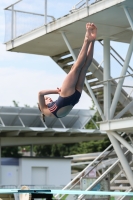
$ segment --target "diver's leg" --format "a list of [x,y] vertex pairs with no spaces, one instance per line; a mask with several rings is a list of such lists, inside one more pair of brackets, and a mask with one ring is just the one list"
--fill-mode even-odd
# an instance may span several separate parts
[[78,80],[76,86],[76,90],[77,90],[81,93],[83,89],[85,78],[86,74],[91,63],[93,58],[94,43],[94,41],[92,42],[91,43],[89,47],[87,55],[88,55],[87,58],[86,62],[82,69],[81,68],[81,72],[80,72]]
[[61,87],[61,91],[60,95],[64,97],[66,97],[71,95],[75,92],[75,88],[77,84],[82,68],[85,64],[87,57],[88,48],[92,40],[91,35],[92,31],[93,33],[94,24],[88,23],[86,25],[86,33],[83,45],[76,62],[74,64],[72,68],[66,77]]

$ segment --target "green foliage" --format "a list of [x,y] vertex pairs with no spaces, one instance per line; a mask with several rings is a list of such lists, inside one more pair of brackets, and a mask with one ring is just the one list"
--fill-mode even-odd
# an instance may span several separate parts
[[62,144],[46,145],[36,146],[36,154],[37,156],[52,157],[62,157],[68,155],[81,154],[97,152],[101,152],[102,151],[110,145],[110,142],[108,138],[106,137],[105,139],[101,140],[85,142],[70,144]]
[[14,107],[19,107],[19,102],[16,102],[15,100],[12,101],[14,105]]
[[31,107],[29,105],[25,104],[24,107]]
[[20,157],[21,155],[22,154],[18,153],[18,147],[2,147],[1,154],[2,157]]

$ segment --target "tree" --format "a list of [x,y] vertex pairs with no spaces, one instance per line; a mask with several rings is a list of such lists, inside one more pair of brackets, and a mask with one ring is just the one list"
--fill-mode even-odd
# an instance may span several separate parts
[[16,102],[15,100],[12,101],[14,105],[14,107],[19,107],[19,102]]
[[15,147],[2,147],[1,152],[1,156],[4,157],[19,157],[23,155],[19,153],[18,152],[18,147],[17,146]]

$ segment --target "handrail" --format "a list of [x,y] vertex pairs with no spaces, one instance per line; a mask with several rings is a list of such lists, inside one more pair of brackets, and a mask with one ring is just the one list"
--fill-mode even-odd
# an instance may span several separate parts
[[[44,14],[40,14],[32,12],[22,11],[24,10],[18,10],[14,9],[15,5],[21,2],[23,0],[18,0],[18,1],[5,8],[4,10],[11,11],[11,34],[10,40],[12,41],[16,38],[16,27],[17,29],[16,24],[16,19],[17,15],[16,14],[17,12],[29,14],[43,16],[44,18],[44,23],[42,24],[47,25],[47,17],[51,18],[52,21],[55,21],[55,17],[47,14],[47,0],[44,0],[45,4],[44,2]],[[13,41],[12,43],[13,46]]]
[[[88,2],[91,0],[81,0],[76,4],[74,5],[70,11],[70,12],[75,11],[81,8],[82,8],[85,4],[87,8],[88,6]],[[102,0],[95,0],[93,3],[93,4],[98,2]],[[81,3],[83,2],[83,4],[76,8],[76,6],[77,6]]]
[[[79,178],[83,178],[81,177],[84,176],[84,172],[91,166],[92,166],[93,162],[94,164],[95,162],[96,161],[109,149],[114,145],[110,144],[100,155],[96,158],[83,170],[71,181],[61,190],[64,190],[66,189],[70,186],[72,186],[70,185],[74,183],[74,185],[69,189],[72,189],[77,183],[78,182],[75,183],[76,180],[77,182],[78,177]],[[126,135],[125,134],[125,132],[120,135],[122,136]],[[58,194],[56,194],[55,197],[56,198],[60,195]],[[63,195],[59,198],[61,198],[65,195]],[[92,169],[89,171],[90,172]]]
[[[98,183],[106,176],[107,176],[107,175],[112,169],[113,168],[118,164],[120,160],[118,158],[115,163],[106,170],[97,180],[92,183],[92,185],[91,185],[86,189],[85,190],[85,191],[89,191],[90,190]],[[84,195],[80,195],[78,198],[78,200],[79,200],[84,197]],[[128,150],[123,154],[126,155],[129,153],[129,150]]]
[[[132,187],[130,185],[130,189],[129,187],[125,192],[131,192],[132,191]],[[126,196],[127,195],[123,196],[121,196],[116,200],[123,200]]]
[[[80,0],[78,3],[73,6],[72,10],[77,8],[75,7],[80,4],[82,2],[86,0]],[[83,6],[85,4],[84,2]]]
[[[43,14],[42,14],[30,12],[18,10],[14,10],[14,11],[22,13],[30,14],[42,16],[46,16]],[[55,18],[53,16],[49,15],[47,15],[47,16],[52,18],[54,22]],[[11,9],[7,9],[11,11],[13,10]]]
[[[108,147],[96,158],[81,172],[70,182],[61,190],[64,190],[66,189],[70,186],[72,186],[70,185],[74,183],[74,185],[69,189],[72,189],[77,183],[78,182],[75,183],[75,181],[79,178],[80,178],[84,177],[84,173],[91,165],[92,167],[93,162],[94,164],[95,162],[96,161],[109,149],[114,145],[110,144],[112,145],[108,145],[110,146]],[[54,198],[56,198],[60,195],[58,194],[54,196],[56,197]],[[61,198],[65,195],[63,195],[59,198]],[[90,172],[93,168],[89,171]]]
[[4,10],[7,10],[9,8],[22,1],[23,0],[20,0],[16,2],[5,8]]
[[103,81],[101,81],[95,84],[102,84],[106,82],[109,82],[110,81],[119,79],[131,76],[133,76],[133,74],[128,74],[130,75],[126,75],[114,78]]

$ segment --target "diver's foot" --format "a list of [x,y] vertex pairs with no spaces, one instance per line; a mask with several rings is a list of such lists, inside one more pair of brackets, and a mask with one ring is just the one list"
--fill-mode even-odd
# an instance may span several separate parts
[[96,38],[97,33],[97,29],[95,25],[92,23],[87,23],[86,26],[86,30],[85,39],[86,39],[91,42],[92,40],[93,42]]

